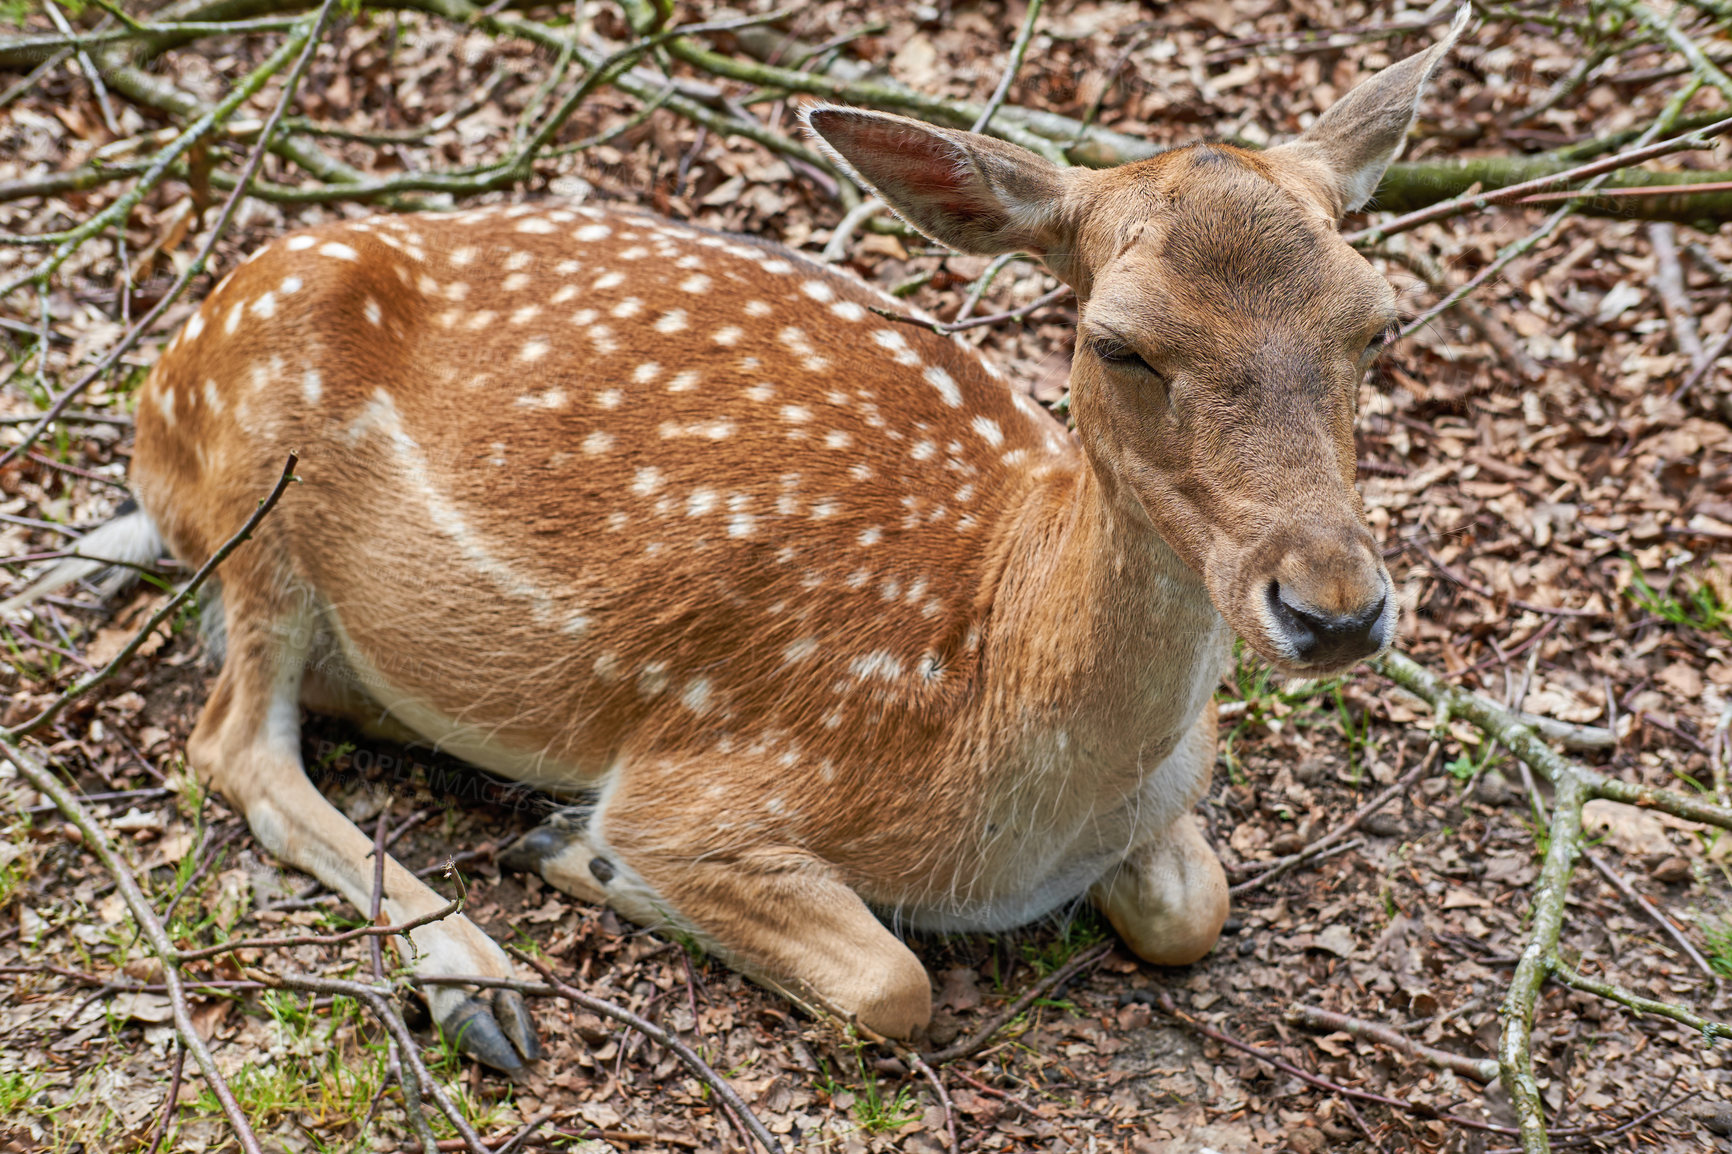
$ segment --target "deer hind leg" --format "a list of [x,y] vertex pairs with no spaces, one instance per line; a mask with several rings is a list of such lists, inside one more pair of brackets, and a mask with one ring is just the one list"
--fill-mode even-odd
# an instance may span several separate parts
[[811,999],[883,1036],[905,1038],[927,1026],[931,1013],[931,984],[923,966],[826,863],[796,848],[757,844],[745,849],[717,848],[713,836],[681,824],[669,810],[665,796],[634,802],[618,789],[597,808],[574,807],[556,814],[513,846],[501,863],[538,872],[550,884],[583,900],[609,905],[637,924],[686,932],[737,970],[796,999]]
[[1220,861],[1205,839],[1196,817],[1188,810],[1207,784],[1214,759],[1216,728],[1212,704],[1157,772],[1157,786],[1182,794],[1183,808],[1175,820],[1135,846],[1123,860],[1095,885],[1090,895],[1128,946],[1144,960],[1161,965],[1186,965],[1203,958],[1215,945],[1229,910],[1228,886]]
[[[300,756],[300,694],[309,644],[312,610],[291,596],[257,595],[258,582],[236,581],[232,573],[223,590],[229,642],[225,664],[187,746],[188,763],[245,816],[259,842],[287,864],[311,874],[363,911],[369,907],[373,890],[372,842],[316,789],[305,775]],[[508,1071],[541,1054],[532,1022],[520,994],[498,989],[485,1001],[457,986],[429,985],[428,999],[436,1021],[462,1048],[489,1065]],[[411,930],[413,967],[422,976],[514,977],[513,967],[502,949],[466,917],[459,914]],[[447,903],[394,859],[386,858],[381,913],[395,924],[437,911]]]

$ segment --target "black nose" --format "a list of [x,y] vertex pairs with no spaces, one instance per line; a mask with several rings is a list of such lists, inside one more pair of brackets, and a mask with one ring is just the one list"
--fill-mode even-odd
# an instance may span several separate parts
[[1268,606],[1275,623],[1297,660],[1310,664],[1333,666],[1350,662],[1377,652],[1387,640],[1383,621],[1388,595],[1387,590],[1371,603],[1345,614],[1331,614],[1291,602],[1278,582],[1271,582],[1267,591]]

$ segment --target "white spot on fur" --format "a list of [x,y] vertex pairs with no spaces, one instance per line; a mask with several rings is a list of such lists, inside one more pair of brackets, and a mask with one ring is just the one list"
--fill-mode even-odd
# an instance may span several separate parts
[[693,490],[688,499],[686,515],[692,517],[705,515],[713,510],[717,503],[717,495],[714,491],[706,489]]
[[725,347],[731,347],[737,344],[744,335],[744,330],[738,326],[725,326],[714,333],[712,338],[714,342]]
[[700,714],[705,713],[712,690],[711,682],[705,678],[696,678],[688,683],[681,695],[681,703],[692,712]]
[[852,322],[858,322],[866,319],[868,314],[864,307],[853,301],[843,300],[832,304],[830,308],[831,313],[841,319]]
[[954,408],[962,406],[961,391],[949,373],[939,366],[928,366],[923,375],[926,382],[937,390],[947,405]]
[[642,309],[642,301],[635,297],[628,297],[615,306],[610,312],[613,317],[621,319],[626,319],[636,316]]
[[255,315],[267,319],[272,318],[276,311],[276,298],[272,292],[267,291],[253,303],[252,310]]
[[988,417],[982,415],[975,417],[971,423],[971,428],[993,448],[1000,447],[1004,441],[1003,431],[996,421]]
[[761,300],[753,299],[747,301],[744,306],[744,311],[748,316],[756,318],[768,316],[773,312],[772,306]]
[[882,538],[882,529],[878,526],[871,526],[861,532],[857,539],[859,546],[871,546],[877,544]]
[[780,413],[783,420],[792,423],[800,424],[810,421],[812,417],[811,410],[803,406],[790,404],[782,406]]
[[661,489],[665,482],[665,478],[658,468],[651,466],[637,468],[632,485],[633,492],[641,496],[652,496]]
[[606,389],[595,394],[595,401],[598,406],[605,409],[616,409],[623,400],[623,392],[618,389]]
[[896,363],[912,367],[918,367],[922,362],[918,354],[910,347],[902,334],[893,330],[881,329],[873,332],[872,336],[875,343],[880,347],[891,353]]
[[313,236],[303,234],[292,237],[286,242],[286,248],[290,251],[301,251],[311,248],[317,241]]
[[902,674],[902,662],[893,654],[886,651],[876,651],[851,661],[850,670],[857,679],[864,680],[874,677],[887,681],[893,681]]
[[369,296],[365,299],[363,311],[368,322],[376,326],[380,325],[383,319],[382,308],[377,300]]
[[614,437],[607,432],[598,430],[587,435],[582,443],[582,449],[588,455],[594,456],[604,454],[612,450],[615,443]]
[[633,379],[635,383],[646,384],[652,381],[659,375],[661,367],[658,363],[652,361],[639,364],[633,371]]
[[541,311],[540,306],[534,305],[526,305],[513,312],[509,319],[509,323],[513,325],[521,325],[529,322],[539,315]]
[[802,285],[802,290],[806,296],[821,303],[826,303],[834,300],[835,294],[830,285],[818,280],[809,280]]
[[319,253],[324,256],[353,262],[359,260],[359,253],[353,248],[339,242],[328,242],[319,247]]
[[304,372],[301,384],[301,390],[303,398],[308,405],[318,404],[322,396],[322,376],[316,368],[309,367]]
[[539,360],[550,351],[550,345],[545,340],[533,339],[523,345],[519,353],[519,360],[526,362],[533,362]]
[[802,329],[791,326],[781,330],[778,336],[778,340],[801,358],[801,363],[808,371],[821,372],[829,368],[829,361],[817,353]]
[[676,309],[665,313],[656,321],[653,327],[658,333],[669,334],[685,331],[689,324],[686,312],[680,309]]
[[851,435],[845,431],[837,430],[832,430],[825,435],[824,444],[826,448],[838,450],[847,449],[852,443]]
[[680,283],[679,288],[687,293],[696,294],[706,293],[712,286],[712,279],[706,275],[699,273],[691,276]]
[[592,288],[596,290],[607,290],[623,284],[625,280],[624,274],[616,271],[610,271],[596,278],[592,284]]
[[575,239],[582,242],[593,242],[602,240],[611,235],[611,230],[608,226],[600,224],[593,224],[580,227],[573,234]]
[[686,370],[676,375],[668,384],[667,391],[672,392],[682,392],[694,390],[701,380],[701,376],[696,370]]

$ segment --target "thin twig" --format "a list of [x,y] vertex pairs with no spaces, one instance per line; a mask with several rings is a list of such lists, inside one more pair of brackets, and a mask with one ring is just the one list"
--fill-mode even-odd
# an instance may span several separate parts
[[954,1107],[939,1075],[917,1052],[910,1050],[903,1053],[906,1061],[928,1081],[934,1092],[943,1112],[948,1141],[948,1148],[951,1154],[957,1154],[959,1148]]
[[[1009,55],[1007,62],[997,86],[988,102],[972,125],[971,130],[976,133],[985,132],[1005,99],[1017,73],[1020,69],[1033,35],[1043,4],[1043,0],[1029,0],[1024,20]],[[952,1143],[954,1148],[954,1133],[952,1133]]]
[[1676,925],[1643,895],[1599,853],[1590,847],[1583,850],[1591,865],[1628,900],[1666,932],[1716,987],[1717,992],[1723,985],[1723,979]]
[[[1169,1015],[1196,1032],[1291,1075],[1316,1088],[1332,1093],[1386,1106],[1425,1118],[1438,1120],[1449,1124],[1492,1133],[1515,1134],[1516,1130],[1510,1127],[1445,1113],[1427,1104],[1409,1101],[1341,1085],[1311,1073],[1283,1059],[1262,1047],[1246,1042],[1211,1027],[1178,1008],[1168,993],[1164,990],[1151,994],[1151,1001]],[[1558,1131],[1573,1134],[1579,1130]]]
[[1354,1037],[1388,1046],[1420,1058],[1442,1069],[1448,1069],[1483,1082],[1495,1081],[1499,1075],[1498,1063],[1490,1059],[1476,1059],[1421,1044],[1389,1027],[1309,1005],[1295,1005],[1286,1012],[1286,1020],[1317,1029],[1344,1032]]
[[1430,769],[1437,759],[1441,748],[1437,741],[1433,741],[1425,755],[1402,777],[1364,805],[1341,826],[1313,842],[1303,850],[1278,863],[1268,871],[1232,887],[1229,892],[1235,898],[1274,880],[1305,861],[1318,856],[1352,832],[1367,818],[1404,793]]
[[[325,0],[303,35],[290,36],[283,46],[162,153],[161,171],[187,148],[224,120],[281,68],[297,45],[301,51],[283,82],[282,91],[232,191],[198,254],[157,302],[85,375],[54,398],[40,419],[19,442],[0,455],[2,467],[34,443],[48,427],[88,386],[108,372],[162,317],[196,276],[202,275],[217,244],[227,230],[258,171],[271,140],[306,71],[337,0]],[[93,220],[101,220],[112,214],[123,223],[132,206],[155,181],[148,172],[133,190]],[[82,241],[82,236],[57,247],[55,265],[48,268],[50,274]]]
[[151,950],[164,962],[164,980],[178,1037],[192,1054],[245,1154],[263,1154],[262,1148],[191,1018],[180,973],[175,963],[175,950],[162,924],[139,887],[131,868],[122,860],[99,825],[55,775],[24,750],[10,733],[0,733],[6,755],[37,791],[49,797],[83,836],[83,842],[108,869]]
[[[545,962],[524,952],[508,946],[511,953],[542,976],[547,985],[541,990],[556,995],[595,1013],[619,1022],[641,1033],[670,1051],[737,1113],[760,1145],[771,1154],[783,1154],[781,1145],[745,1103],[734,1088],[689,1047],[668,1031],[613,1003],[590,995],[559,979]],[[486,985],[503,985],[526,993],[531,991],[516,983],[487,982]]]
[[921,1055],[927,1062],[938,1065],[954,1061],[974,1053],[986,1045],[997,1032],[1020,1015],[1037,1000],[1070,980],[1086,968],[1098,963],[1112,948],[1112,942],[1102,942],[1077,954],[1059,968],[1037,982],[1012,1004],[991,1017],[967,1038],[941,1050],[928,1051]]
[[329,935],[299,935],[236,939],[208,947],[178,953],[181,962],[193,961],[246,949],[272,949],[306,945],[325,946],[336,945],[362,938],[378,939],[390,936],[405,935],[414,929],[462,913],[463,899],[459,897],[450,900],[442,907],[399,924],[378,925],[373,924]]
[[[111,677],[144,643],[205,581],[222,561],[250,536],[259,523],[270,513],[294,477],[298,456],[291,451],[277,484],[239,530],[204,563],[181,590],[158,610],[106,666],[72,685],[35,717],[10,729],[0,730],[0,739],[14,740],[38,731],[52,721],[68,705]],[[327,0],[327,7],[335,0]]]
[[185,1047],[177,1035],[169,1088],[162,1115],[155,1129],[151,1143],[145,1154],[155,1154],[166,1136],[176,1108],[183,1075],[186,1052]]
[[1354,245],[1377,243],[1397,233],[1466,213],[1513,202],[1555,186],[1612,172],[1677,152],[1709,148],[1713,138],[1732,130],[1732,118],[1724,118],[1703,128],[1654,144],[1642,142],[1636,147],[1613,156],[1489,192],[1475,192],[1427,207],[1378,225],[1345,235],[1343,239]]

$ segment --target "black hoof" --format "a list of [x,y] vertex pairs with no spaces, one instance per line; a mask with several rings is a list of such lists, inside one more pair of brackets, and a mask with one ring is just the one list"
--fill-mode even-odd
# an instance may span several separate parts
[[585,830],[594,811],[592,806],[572,806],[553,812],[539,825],[521,837],[496,859],[501,866],[515,872],[540,873],[542,863],[562,853],[574,838]]
[[493,1016],[512,1045],[524,1061],[535,1061],[541,1059],[542,1054],[533,1020],[522,995],[514,990],[501,988],[493,990],[492,999]]
[[522,1068],[522,1060],[487,1002],[475,995],[465,999],[441,1024],[442,1033],[454,1040],[459,1050],[498,1070],[509,1072]]

